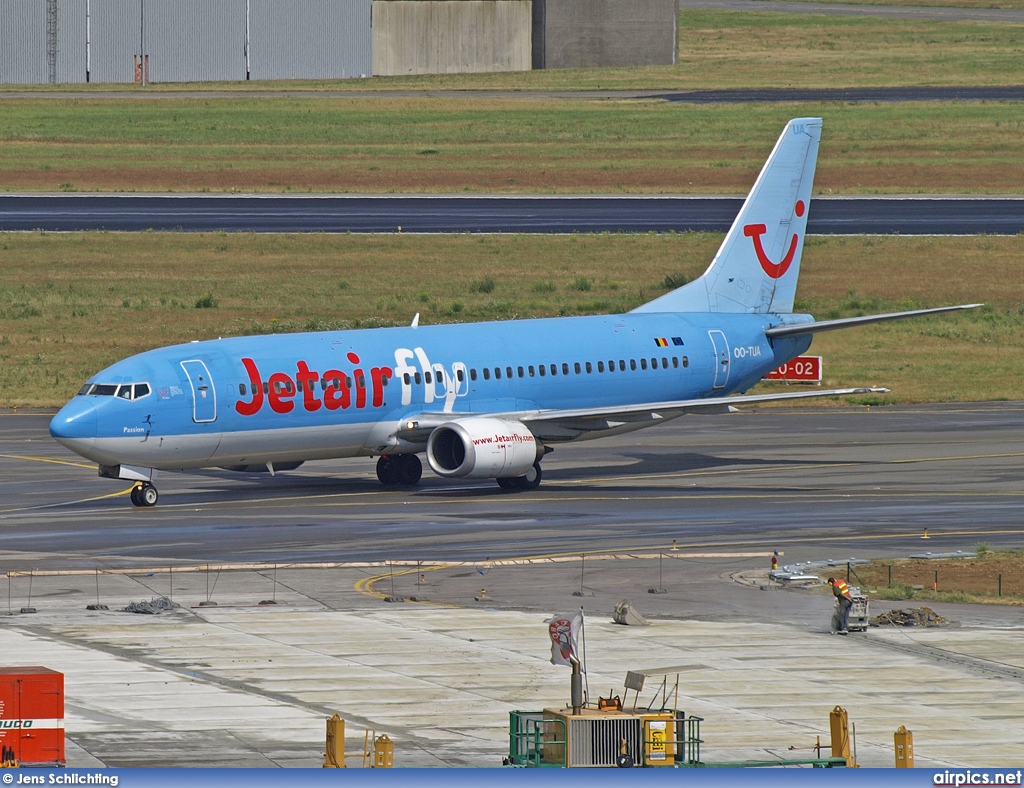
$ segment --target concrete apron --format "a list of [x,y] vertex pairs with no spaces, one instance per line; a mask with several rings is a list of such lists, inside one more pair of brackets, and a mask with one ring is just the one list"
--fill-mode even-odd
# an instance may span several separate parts
[[[281,585],[276,606],[253,606],[260,593],[242,584],[219,596],[219,607],[185,607],[153,617],[114,611],[139,595],[138,586],[104,592],[111,611],[85,611],[80,597],[91,593],[91,577],[59,577],[59,589],[39,580],[38,614],[0,617],[0,661],[6,665],[42,665],[66,673],[68,766],[320,766],[324,747],[324,719],[336,711],[346,720],[349,766],[360,766],[365,730],[387,733],[395,742],[396,766],[498,766],[508,747],[508,711],[566,705],[569,699],[569,669],[551,665],[544,618],[550,613],[409,604],[392,605],[350,592],[351,609],[328,608]],[[913,732],[917,766],[1014,766],[1019,760],[1024,711],[1018,701],[1023,671],[1005,663],[1018,659],[1019,628],[967,627],[951,630],[875,630],[843,638],[793,625],[730,621],[654,620],[649,627],[616,626],[608,614],[591,614],[585,623],[589,697],[621,695],[626,670],[685,664],[699,666],[680,675],[680,709],[704,718],[702,758],[707,761],[809,757],[817,735],[827,745],[829,710],[840,704],[856,727],[856,753],[862,766],[893,766],[893,732],[902,724]],[[181,604],[196,604],[203,594],[198,586],[175,597]],[[642,706],[653,700],[657,682],[651,678],[640,698]],[[365,573],[350,572],[348,588]]]

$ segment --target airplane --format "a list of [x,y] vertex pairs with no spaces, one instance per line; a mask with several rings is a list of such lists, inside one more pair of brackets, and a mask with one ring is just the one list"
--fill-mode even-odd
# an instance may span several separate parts
[[413,486],[422,478],[421,452],[436,475],[449,478],[494,479],[504,491],[536,490],[541,481],[541,459],[557,444],[630,432],[688,414],[726,413],[747,404],[889,391],[879,387],[742,395],[767,373],[807,350],[817,332],[980,306],[972,304],[815,322],[813,316],[793,311],[822,123],[821,118],[797,118],[788,122],[710,265],[700,278],[623,314],[421,326],[416,315],[411,326],[214,339],[155,349],[122,360],[94,375],[51,421],[50,433],[61,445],[98,464],[100,477],[133,481],[131,503],[144,508],[158,503],[157,471],[217,467],[235,471],[286,471],[310,460],[362,456],[377,457],[376,474],[385,486]]

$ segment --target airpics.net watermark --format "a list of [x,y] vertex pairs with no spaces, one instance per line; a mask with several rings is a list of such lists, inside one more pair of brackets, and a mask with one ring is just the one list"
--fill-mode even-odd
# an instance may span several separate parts
[[2,781],[4,785],[22,786],[29,785],[74,786],[102,785],[117,788],[119,781],[119,776],[114,774],[65,772],[52,772],[44,775],[7,772],[3,774]]
[[933,786],[951,786],[955,788],[961,786],[1003,785],[1010,786],[1022,786],[1022,770],[1010,771],[999,771],[991,770],[979,771],[967,770],[961,771],[946,770],[934,773],[933,780]]

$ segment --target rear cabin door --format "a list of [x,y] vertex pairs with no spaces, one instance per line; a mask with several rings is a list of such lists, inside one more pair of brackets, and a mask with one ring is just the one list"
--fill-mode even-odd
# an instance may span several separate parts
[[202,360],[181,361],[181,365],[189,379],[192,388],[194,408],[193,421],[197,423],[207,423],[216,421],[217,416],[216,393],[208,368]]
[[730,352],[727,340],[723,331],[717,329],[713,329],[708,332],[713,345],[716,360],[713,387],[715,390],[724,388],[728,382],[730,371],[729,363],[730,361]]

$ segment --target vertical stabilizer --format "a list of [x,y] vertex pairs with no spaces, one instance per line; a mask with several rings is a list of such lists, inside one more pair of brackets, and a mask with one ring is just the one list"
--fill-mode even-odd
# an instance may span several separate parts
[[679,312],[788,313],[792,311],[799,271],[822,122],[821,118],[796,118],[787,124],[710,266],[699,279],[637,308],[635,312]]

